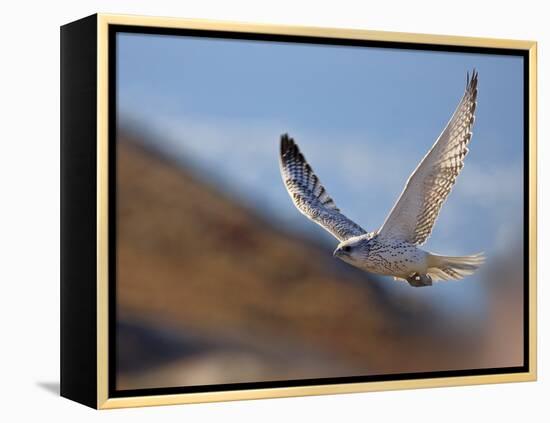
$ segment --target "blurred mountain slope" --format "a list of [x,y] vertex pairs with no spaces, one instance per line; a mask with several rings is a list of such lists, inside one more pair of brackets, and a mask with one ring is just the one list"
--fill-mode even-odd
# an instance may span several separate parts
[[338,262],[330,256],[330,251],[274,226],[233,198],[172,162],[169,158],[150,150],[139,136],[129,133],[119,133],[117,144],[117,293],[119,388],[125,389],[192,384],[202,384],[443,370],[477,367],[483,328],[463,328],[461,319],[449,317],[425,301],[384,291],[384,283]]

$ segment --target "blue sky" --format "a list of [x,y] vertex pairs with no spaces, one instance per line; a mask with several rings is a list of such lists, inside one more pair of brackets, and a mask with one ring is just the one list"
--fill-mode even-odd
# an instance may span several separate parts
[[489,258],[505,252],[522,237],[523,135],[523,64],[521,58],[508,56],[262,42],[135,34],[119,34],[117,96],[120,123],[139,122],[140,127],[156,132],[155,146],[183,163],[191,161],[208,178],[280,224],[327,243],[332,248],[336,242],[318,226],[305,220],[292,205],[281,182],[278,166],[278,143],[280,134],[287,132],[294,137],[325,186],[343,212],[369,230],[378,229],[400,193],[407,178],[441,132],[463,94],[467,72],[475,67],[479,73],[479,95],[473,137],[465,167],[440,215],[425,249],[444,254],[467,254],[484,251]]

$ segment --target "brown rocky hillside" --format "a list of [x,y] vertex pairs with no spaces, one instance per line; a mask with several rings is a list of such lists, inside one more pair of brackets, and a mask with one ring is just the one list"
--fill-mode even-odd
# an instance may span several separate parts
[[476,367],[478,343],[467,330],[460,330],[457,321],[442,314],[426,302],[384,290],[388,280],[378,281],[337,262],[326,249],[273,227],[253,212],[158,154],[150,151],[135,137],[121,134],[118,141],[117,177],[117,215],[118,388],[136,388],[389,373]]

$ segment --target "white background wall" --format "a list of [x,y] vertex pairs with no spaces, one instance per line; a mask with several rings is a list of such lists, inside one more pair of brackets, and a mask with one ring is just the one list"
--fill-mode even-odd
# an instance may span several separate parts
[[539,186],[548,182],[548,121],[550,94],[545,76],[550,72],[548,46],[550,42],[548,15],[543,1],[481,1],[477,0],[429,1],[424,0],[301,2],[297,0],[231,1],[197,0],[99,1],[11,1],[3,3],[1,8],[0,123],[0,199],[0,293],[1,332],[0,387],[2,402],[0,413],[4,422],[42,418],[46,420],[89,421],[99,419],[111,421],[214,421],[391,421],[454,422],[481,421],[549,421],[548,323],[550,306],[547,287],[549,272],[545,265],[549,226],[543,218],[548,209],[548,198],[539,188],[539,382],[529,383],[253,401],[96,412],[56,396],[53,392],[58,384],[59,304],[59,25],[96,12],[141,14],[273,23],[525,39],[539,41]]

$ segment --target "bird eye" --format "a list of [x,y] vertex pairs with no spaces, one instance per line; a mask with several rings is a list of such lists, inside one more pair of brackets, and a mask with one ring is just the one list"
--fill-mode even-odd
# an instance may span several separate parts
[[344,246],[340,249],[345,252],[349,252],[351,251],[351,247],[349,246]]

